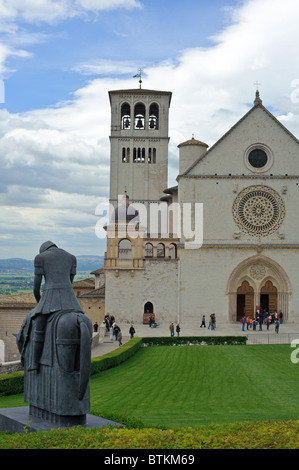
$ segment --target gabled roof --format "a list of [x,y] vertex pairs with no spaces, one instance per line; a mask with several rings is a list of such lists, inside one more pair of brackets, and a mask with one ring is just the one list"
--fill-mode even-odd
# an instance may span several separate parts
[[299,145],[299,140],[280,122],[277,118],[264,107],[261,100],[260,100],[258,92],[256,92],[256,98],[254,102],[254,106],[227,132],[203,155],[196,160],[182,175],[186,175],[196,166],[198,162],[207,157],[212,150],[221,142],[234,130],[252,113],[258,108],[262,109],[274,122],[278,125]]
[[78,287],[83,288],[92,288],[90,287],[94,286],[95,282],[94,278],[85,278],[87,279],[83,279],[73,282],[73,287],[78,288]]

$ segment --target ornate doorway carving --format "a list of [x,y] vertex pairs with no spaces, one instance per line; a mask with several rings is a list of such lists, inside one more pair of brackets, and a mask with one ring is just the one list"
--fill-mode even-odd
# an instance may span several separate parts
[[228,280],[226,292],[228,296],[228,321],[237,321],[243,314],[251,316],[255,313],[257,307],[262,308],[267,311],[283,311],[284,319],[288,320],[289,306],[289,300],[291,292],[291,286],[287,275],[283,268],[275,261],[267,257],[260,255],[256,255],[245,260],[235,267]]

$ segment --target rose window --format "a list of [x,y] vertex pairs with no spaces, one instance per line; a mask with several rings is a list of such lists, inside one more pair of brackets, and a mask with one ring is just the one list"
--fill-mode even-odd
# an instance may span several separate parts
[[234,219],[239,228],[249,234],[255,236],[266,236],[276,231],[283,221],[285,213],[283,201],[276,191],[268,187],[262,186],[252,186],[242,191],[237,197],[233,206],[233,213]]

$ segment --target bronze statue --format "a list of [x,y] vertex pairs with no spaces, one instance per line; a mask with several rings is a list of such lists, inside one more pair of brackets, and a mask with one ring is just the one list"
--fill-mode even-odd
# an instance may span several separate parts
[[[21,360],[24,367],[24,401],[30,404],[30,414],[48,419],[54,422],[63,422],[63,417],[71,424],[82,424],[90,408],[89,381],[91,354],[92,324],[90,319],[86,316],[74,293],[72,282],[76,273],[76,257],[59,248],[50,240],[41,245],[39,254],[35,257],[34,264],[35,273],[34,284],[34,295],[38,304],[27,316],[17,336],[17,343],[21,356]],[[45,281],[42,296],[40,293],[43,277]]]

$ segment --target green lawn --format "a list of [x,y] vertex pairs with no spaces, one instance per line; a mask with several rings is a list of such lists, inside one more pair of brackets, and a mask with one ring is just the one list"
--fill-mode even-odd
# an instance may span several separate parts
[[[178,426],[192,426],[213,423],[222,423],[277,419],[299,419],[299,403],[298,399],[299,379],[299,364],[293,364],[290,359],[292,349],[287,345],[226,346],[166,346],[142,348],[135,356],[119,366],[91,377],[91,407],[100,411],[106,416],[110,413],[137,417],[147,424],[157,425],[161,424],[169,427]],[[0,398],[0,407],[23,406],[22,396]]]

